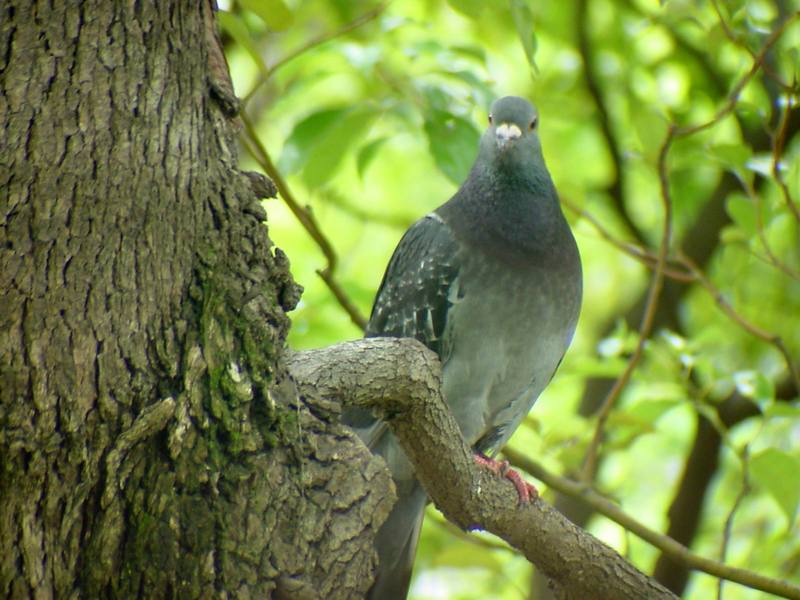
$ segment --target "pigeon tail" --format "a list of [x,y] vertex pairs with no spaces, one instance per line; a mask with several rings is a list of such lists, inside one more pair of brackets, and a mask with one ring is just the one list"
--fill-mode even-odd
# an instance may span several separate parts
[[368,600],[402,600],[406,598],[409,588],[418,539],[423,519],[427,496],[418,481],[414,480],[410,493],[400,495],[388,518],[379,531],[375,540],[375,546],[379,559],[379,563],[375,581],[367,596]]

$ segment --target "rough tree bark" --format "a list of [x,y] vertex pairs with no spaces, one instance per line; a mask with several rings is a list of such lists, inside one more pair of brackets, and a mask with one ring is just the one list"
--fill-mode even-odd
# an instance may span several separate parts
[[214,36],[209,2],[41,2],[5,1],[0,8],[0,532],[0,594],[4,597],[215,597],[225,592],[241,597],[297,596],[304,585],[325,597],[357,597],[368,586],[374,559],[370,536],[388,510],[392,495],[385,470],[340,426],[334,409],[299,397],[281,370],[288,320],[285,313],[299,297],[284,255],[271,247],[251,179],[236,170],[235,126]]

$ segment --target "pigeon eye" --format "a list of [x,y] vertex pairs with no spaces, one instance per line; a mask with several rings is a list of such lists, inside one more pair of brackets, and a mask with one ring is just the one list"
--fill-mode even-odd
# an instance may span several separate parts
[[488,123],[491,125],[493,122],[493,115],[490,113],[488,116]]
[[536,127],[538,123],[538,118],[536,117],[534,117],[531,121],[529,125],[529,130],[533,131]]

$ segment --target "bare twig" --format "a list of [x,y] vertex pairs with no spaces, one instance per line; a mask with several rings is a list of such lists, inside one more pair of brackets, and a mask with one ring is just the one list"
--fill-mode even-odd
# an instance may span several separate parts
[[744,88],[763,66],[767,54],[780,38],[789,24],[800,16],[800,12],[796,12],[783,21],[771,34],[758,54],[754,56],[754,61],[749,71],[738,81],[729,94],[726,102],[709,121],[700,124],[677,127],[675,133],[675,137],[683,137],[697,133],[717,124],[724,117],[733,111],[741,93]]
[[[710,121],[692,126],[678,126],[671,124],[665,141],[659,153],[658,169],[662,201],[664,205],[665,221],[658,257],[646,303],[638,343],[623,372],[617,380],[604,401],[599,413],[594,435],[586,454],[582,475],[583,481],[591,481],[594,477],[597,465],[599,447],[602,441],[605,424],[613,407],[641,358],[644,346],[651,329],[657,301],[662,287],[667,255],[671,234],[671,217],[672,207],[666,161],[670,149],[675,139],[697,133],[716,124],[734,109],[742,90],[761,68],[767,52],[779,40],[787,25],[800,15],[800,11],[786,19],[770,36],[761,51],[756,56],[752,67],[733,88],[726,103]],[[781,339],[767,334],[768,340],[780,349],[786,359],[793,379],[798,382],[797,371]],[[765,333],[748,322],[748,326],[763,334]],[[697,277],[699,271],[693,271]]]
[[690,257],[681,254],[680,259],[692,272],[699,282],[713,298],[722,312],[746,331],[757,338],[774,346],[783,356],[793,383],[796,390],[800,390],[800,374],[785,344],[780,336],[765,330],[747,320],[733,309],[731,305],[724,297],[722,293],[710,280],[694,262]]
[[755,212],[756,230],[758,237],[766,255],[766,259],[767,263],[774,267],[790,278],[800,281],[800,273],[797,273],[777,257],[773,252],[765,233],[761,205],[761,196],[755,191],[750,183],[746,181],[741,181],[742,185],[746,193],[753,203]]
[[743,40],[736,36],[725,19],[717,0],[710,0],[713,8],[717,15],[718,20],[726,37],[735,45],[746,51],[751,57],[755,58],[755,54],[753,51]]
[[625,369],[607,395],[599,412],[593,438],[587,451],[584,463],[582,477],[584,481],[592,481],[595,477],[600,447],[604,434],[604,429],[609,416],[616,402],[640,360],[647,340],[651,332],[658,301],[663,285],[664,271],[672,233],[672,203],[666,162],[676,131],[675,126],[670,126],[666,139],[661,148],[658,161],[661,196],[664,212],[664,226],[655,268],[653,274],[639,331],[639,337],[636,347],[627,364]]
[[[649,250],[640,246],[623,241],[614,236],[594,215],[585,210],[580,208],[568,198],[561,197],[561,201],[564,206],[593,225],[600,237],[622,252],[639,261],[650,269],[654,269],[658,259],[657,255]],[[664,275],[678,281],[686,283],[694,281],[693,275],[685,269],[681,263],[673,259],[668,259],[670,264],[664,268]]]
[[356,306],[351,300],[339,283],[335,280],[331,271],[331,265],[324,269],[318,269],[315,271],[322,279],[326,284],[336,299],[348,315],[353,323],[363,331],[366,327],[367,321],[360,312]]
[[[774,345],[783,355],[795,385],[800,389],[800,377],[797,372],[797,368],[780,336],[766,331],[751,323],[737,313],[723,295],[695,263],[682,252],[677,258],[670,259],[671,266],[664,268],[664,275],[686,282],[697,281],[711,296],[719,307],[725,314],[749,333],[768,343]],[[567,208],[580,215],[594,226],[601,237],[623,252],[650,266],[658,262],[658,257],[653,255],[650,251],[622,241],[617,238],[612,234],[600,223],[598,219],[586,211],[579,208],[568,199],[562,197],[562,202]],[[771,260],[765,259],[771,264],[779,268],[780,263],[773,255]],[[794,272],[789,272],[788,275],[795,277]]]
[[794,600],[800,600],[800,587],[787,581],[770,578],[748,570],[728,566],[714,560],[697,555],[688,548],[669,537],[651,529],[629,515],[613,502],[592,489],[587,484],[561,477],[546,470],[542,465],[519,452],[507,447],[503,453],[513,466],[528,473],[560,493],[574,498],[615,522],[641,539],[658,548],[672,559],[693,569],[752,588]]
[[780,165],[788,130],[790,112],[794,107],[792,102],[798,102],[789,94],[785,94],[785,104],[782,111],[776,134],[772,138],[772,167],[774,178],[780,188],[784,201],[794,216],[795,220],[800,224],[800,208],[791,196],[790,192],[781,172]]
[[[732,528],[735,515],[750,489],[748,469],[749,451],[746,445],[742,452],[742,479],[741,488],[726,518],[723,533],[720,551],[720,562],[725,563],[727,552],[730,542]],[[724,580],[719,579],[717,589],[717,600],[722,600],[722,595]]]
[[303,54],[334,39],[342,36],[377,18],[392,3],[388,1],[380,4],[356,18],[352,21],[333,31],[323,33],[313,37],[279,59],[269,67],[266,72],[262,74],[257,82],[243,100],[243,105],[247,104],[261,87],[273,76],[275,72],[288,63]]
[[316,271],[329,288],[337,300],[350,317],[353,323],[363,330],[366,325],[366,320],[341,287],[335,280],[333,275],[335,271],[338,259],[331,244],[318,225],[312,214],[301,206],[294,196],[285,180],[277,169],[264,145],[263,145],[247,115],[243,112],[241,116],[247,136],[245,146],[248,151],[275,183],[277,189],[285,203],[301,224],[320,248],[328,263],[325,269]]
[[[724,33],[733,44],[742,49],[755,60],[759,60],[755,52],[746,42],[741,36],[737,36],[730,27],[723,16],[719,5],[718,0],[712,0],[712,4]],[[762,65],[764,73],[780,87],[785,90],[790,88],[780,77],[779,75],[766,64]]]

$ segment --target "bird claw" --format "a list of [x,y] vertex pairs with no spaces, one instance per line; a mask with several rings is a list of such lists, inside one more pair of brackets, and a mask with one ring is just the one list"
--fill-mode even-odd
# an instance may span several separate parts
[[538,498],[538,491],[535,486],[525,481],[519,473],[511,468],[508,461],[499,461],[478,453],[474,455],[474,461],[479,465],[498,475],[510,480],[514,485],[517,491],[520,503],[527,504],[533,499]]

